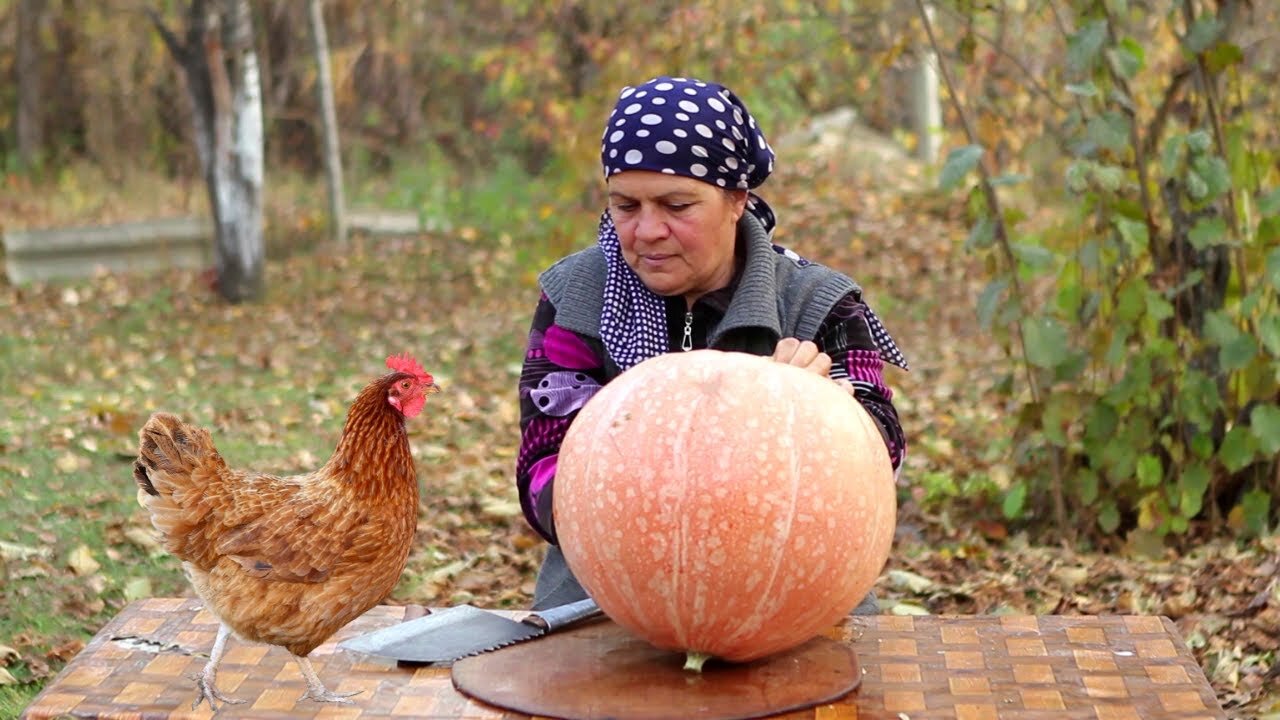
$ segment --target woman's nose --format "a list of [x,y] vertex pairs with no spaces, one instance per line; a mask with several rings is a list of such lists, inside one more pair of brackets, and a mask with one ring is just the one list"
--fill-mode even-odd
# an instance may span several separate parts
[[655,209],[642,209],[639,213],[636,226],[636,238],[645,241],[651,241],[663,239],[668,233],[668,227],[661,213]]

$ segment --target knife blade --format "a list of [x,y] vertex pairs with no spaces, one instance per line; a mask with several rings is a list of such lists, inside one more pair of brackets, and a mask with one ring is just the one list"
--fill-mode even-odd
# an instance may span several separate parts
[[468,605],[458,605],[342,641],[340,648],[408,663],[430,663],[449,662],[539,637],[571,625],[603,615],[598,605],[589,599],[534,612],[518,621]]

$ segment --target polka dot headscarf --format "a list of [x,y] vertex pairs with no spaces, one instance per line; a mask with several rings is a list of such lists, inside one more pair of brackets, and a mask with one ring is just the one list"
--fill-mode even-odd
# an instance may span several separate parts
[[[753,117],[739,98],[722,85],[688,78],[662,76],[635,87],[624,87],[607,122],[602,139],[601,157],[605,178],[629,170],[645,170],[689,177],[726,189],[751,190],[760,186],[773,170],[775,155]],[[621,370],[669,350],[664,303],[661,297],[649,290],[625,262],[611,215],[606,209],[599,223],[598,242],[606,258],[605,296],[601,319],[601,336],[609,354]],[[906,368],[905,361],[875,316],[868,311],[869,324],[884,359]],[[763,199],[749,191],[746,210],[759,220],[770,236],[777,224],[773,211]],[[775,250],[803,263],[807,262],[775,245]]]
[[[607,123],[602,140],[602,163],[605,177],[627,170],[645,170],[685,176],[724,188],[747,190],[760,186],[773,170],[775,155],[747,108],[732,92],[720,85],[687,78],[658,77],[640,86],[623,88]],[[773,212],[763,200],[751,193],[748,210],[759,219],[767,232],[771,234],[776,224]]]
[[[756,189],[773,170],[774,153],[743,103],[727,87],[694,79],[662,76],[638,86],[624,87],[604,129],[601,153],[604,177],[628,170],[645,170],[689,177],[726,189]],[[669,351],[663,299],[648,289],[625,262],[611,215],[606,209],[601,218],[597,239],[606,257],[607,269],[600,333],[607,350],[620,369],[625,370],[643,360]],[[777,223],[773,211],[763,200],[751,192],[746,206],[770,234]]]

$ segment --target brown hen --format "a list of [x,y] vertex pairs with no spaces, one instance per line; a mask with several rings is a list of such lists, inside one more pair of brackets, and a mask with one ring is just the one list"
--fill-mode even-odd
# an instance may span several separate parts
[[216,670],[231,632],[245,640],[281,646],[293,654],[309,687],[303,698],[349,704],[348,695],[327,691],[306,656],[342,627],[384,599],[396,585],[406,563],[416,528],[419,490],[404,421],[421,411],[427,394],[438,391],[431,375],[407,354],[386,360],[391,372],[366,386],[351,406],[337,447],[324,467],[304,475],[281,477],[229,468],[216,449],[207,430],[184,423],[172,414],[154,413],[141,430],[139,454],[132,471],[139,487],[139,501],[147,508],[167,550],[179,557],[196,593],[221,623],[209,661],[196,679],[198,690],[193,709],[202,701],[243,702],[223,696],[215,684]]

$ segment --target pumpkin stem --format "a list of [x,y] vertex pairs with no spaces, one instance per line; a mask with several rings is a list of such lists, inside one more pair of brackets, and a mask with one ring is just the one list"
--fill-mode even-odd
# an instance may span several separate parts
[[701,672],[705,662],[713,657],[711,654],[693,651],[688,651],[686,657],[686,662],[683,669],[695,672]]

